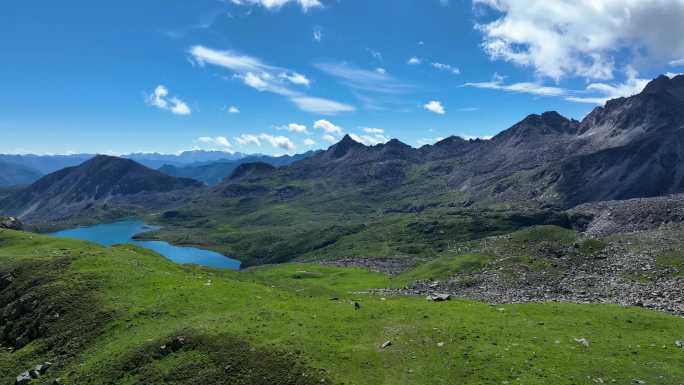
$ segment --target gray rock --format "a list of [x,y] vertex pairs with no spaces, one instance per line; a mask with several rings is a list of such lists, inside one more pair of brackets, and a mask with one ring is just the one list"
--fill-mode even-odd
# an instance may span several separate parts
[[16,377],[15,385],[25,385],[30,383],[32,379],[31,375],[30,375],[29,371],[25,371]]
[[451,299],[451,295],[450,294],[436,293],[432,293],[427,296],[427,300],[433,301],[436,302],[447,301]]
[[380,348],[383,349],[384,349],[392,345],[392,342],[389,340],[386,341],[382,344]]
[[14,230],[21,230],[23,229],[23,225],[19,219],[12,217],[0,217],[0,228]]

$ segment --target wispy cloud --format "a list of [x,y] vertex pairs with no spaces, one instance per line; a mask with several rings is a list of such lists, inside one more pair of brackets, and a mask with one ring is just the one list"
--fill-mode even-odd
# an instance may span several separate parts
[[232,147],[232,145],[226,137],[221,136],[213,137],[204,136],[199,138],[195,141],[202,144],[209,145],[215,147],[223,148],[224,149]]
[[649,80],[640,78],[636,70],[631,67],[627,67],[625,71],[625,78],[624,82],[602,83],[591,83],[583,90],[570,90],[558,87],[544,85],[537,83],[523,82],[504,84],[504,77],[497,74],[494,75],[493,80],[486,82],[477,82],[465,83],[463,87],[471,87],[485,89],[499,90],[507,92],[524,93],[540,96],[557,97],[561,97],[571,102],[603,105],[607,100],[623,97],[628,97],[641,92]]
[[320,0],[231,0],[232,3],[238,5],[258,5],[268,9],[278,9],[285,5],[289,3],[295,3],[299,5],[302,9],[305,12],[312,8],[322,7],[323,6]]
[[318,63],[313,65],[320,70],[339,79],[345,85],[352,89],[359,91],[363,91],[376,93],[395,94],[407,92],[410,88],[410,86],[401,82],[390,75],[386,71],[370,70],[360,68],[347,63]]
[[567,93],[564,89],[557,87],[546,86],[536,83],[526,82],[522,82],[507,84],[504,83],[504,78],[498,74],[494,74],[493,80],[485,82],[469,82],[464,84],[465,87],[471,87],[485,89],[501,90],[509,92],[534,94],[540,96],[562,96]]
[[286,97],[303,111],[325,114],[333,114],[356,110],[353,106],[328,99],[310,96],[292,86],[309,87],[311,82],[306,76],[294,71],[266,64],[257,58],[231,51],[218,51],[202,46],[194,46],[189,51],[194,61],[201,66],[209,64],[227,69],[234,72],[233,77],[242,81],[245,85],[262,92],[274,93]]
[[684,66],[684,58],[680,58],[682,59],[678,59],[670,61],[669,64],[671,66],[677,67],[680,66]]
[[592,93],[599,96],[570,96],[565,99],[572,102],[603,105],[606,101],[616,98],[632,96],[642,91],[649,81],[648,79],[642,79],[638,77],[638,73],[633,68],[628,68],[627,73],[627,78],[624,83],[591,83],[586,88],[586,93]]
[[236,106],[232,106],[232,105],[228,107],[227,112],[230,114],[236,114],[240,113],[240,111]]
[[307,134],[309,133],[306,126],[301,124],[293,123],[292,123],[285,125],[276,127],[277,130],[282,130],[292,132],[294,133]]
[[334,77],[343,85],[351,90],[358,100],[367,108],[376,109],[380,109],[389,104],[394,105],[403,103],[399,96],[408,92],[413,88],[410,84],[405,83],[395,78],[389,74],[383,69],[363,69],[348,63],[316,63],[314,66],[325,73]]
[[422,61],[420,58],[416,57],[412,57],[408,59],[407,64],[412,65],[418,65],[422,63]]
[[177,115],[190,115],[192,112],[188,105],[180,99],[174,96],[169,96],[169,90],[164,86],[159,84],[152,93],[146,95],[146,102],[150,105],[165,110],[167,110]]
[[321,28],[319,27],[315,27],[313,30],[313,39],[318,42],[321,42],[323,38],[323,32]]
[[455,75],[457,75],[461,73],[460,69],[458,67],[450,66],[452,65],[437,62],[433,62],[432,64],[431,62],[431,66],[439,70],[449,72]]
[[366,49],[375,60],[379,61],[383,61],[383,57],[382,53],[373,49],[369,48]]
[[381,128],[362,127],[361,127],[364,132],[371,134],[384,134],[385,130]]
[[355,107],[350,105],[323,98],[304,96],[294,96],[289,99],[301,109],[301,110],[326,115],[334,115],[339,113],[356,111]]

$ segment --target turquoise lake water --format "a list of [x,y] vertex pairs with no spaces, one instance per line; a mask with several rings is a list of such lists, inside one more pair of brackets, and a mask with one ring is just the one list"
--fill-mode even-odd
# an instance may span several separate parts
[[79,239],[93,242],[108,247],[117,244],[130,244],[152,250],[179,264],[193,264],[216,268],[222,268],[238,270],[240,266],[240,261],[225,256],[217,252],[190,247],[175,246],[167,242],[159,241],[136,240],[132,237],[137,234],[158,229],[158,227],[148,225],[141,221],[133,220],[128,220],[105,224],[101,224],[85,227],[81,227],[59,231],[48,235],[58,237]]

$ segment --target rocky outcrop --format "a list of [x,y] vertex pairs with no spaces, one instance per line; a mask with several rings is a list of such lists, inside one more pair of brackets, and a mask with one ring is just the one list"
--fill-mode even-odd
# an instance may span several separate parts
[[23,225],[21,221],[18,219],[14,217],[0,217],[0,229],[21,230],[23,229]]

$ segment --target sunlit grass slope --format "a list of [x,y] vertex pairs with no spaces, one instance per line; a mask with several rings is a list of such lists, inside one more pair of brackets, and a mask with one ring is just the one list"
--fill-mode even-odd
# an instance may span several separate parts
[[[684,339],[684,319],[643,309],[604,305],[545,304],[496,306],[459,300],[434,304],[422,298],[385,298],[364,294],[367,289],[392,285],[387,277],[360,270],[334,268],[308,264],[266,266],[242,272],[222,271],[175,265],[157,254],[127,245],[106,249],[92,244],[4,230],[0,234],[0,276],[12,275],[11,283],[2,286],[0,305],[7,309],[21,299],[31,305],[19,316],[3,312],[2,338],[5,348],[31,329],[26,346],[13,352],[4,348],[0,354],[0,382],[11,384],[18,373],[48,359],[56,364],[37,382],[46,384],[59,376],[63,384],[308,384],[319,383],[370,384],[594,384],[598,382],[626,384],[639,380],[649,384],[683,384],[684,375],[684,351],[674,341]],[[169,350],[177,336],[186,337],[183,343]],[[575,341],[585,337],[588,346]],[[381,349],[386,340],[393,344]]]

